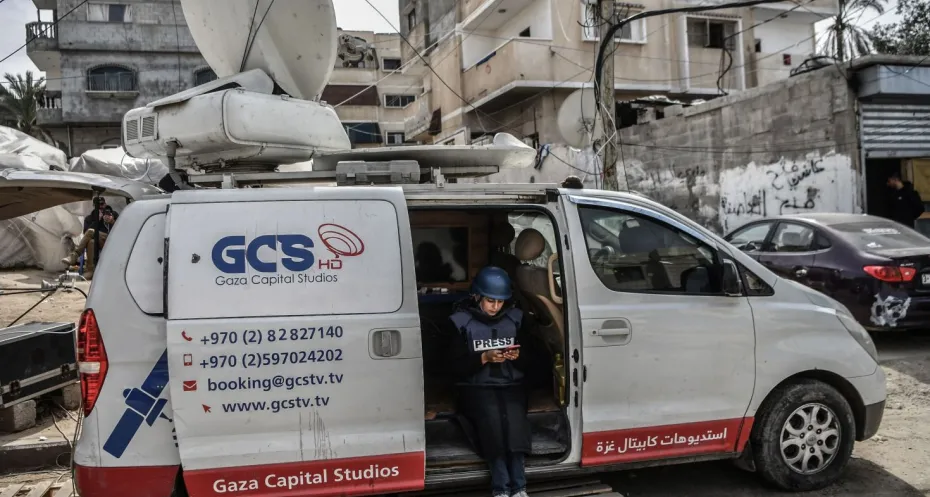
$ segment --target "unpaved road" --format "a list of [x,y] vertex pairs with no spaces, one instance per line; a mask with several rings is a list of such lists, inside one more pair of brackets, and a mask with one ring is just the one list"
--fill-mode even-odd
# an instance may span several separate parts
[[[812,496],[861,496],[930,497],[930,332],[923,333],[888,335],[876,337],[884,368],[887,374],[888,396],[884,418],[877,437],[856,445],[852,461],[843,480],[833,487],[817,492],[795,495]],[[773,496],[786,494],[764,488],[754,475],[740,471],[728,463],[707,463],[616,473],[605,478],[626,497],[716,497],[720,496],[751,497]],[[76,292],[59,293],[51,297],[29,314],[23,321],[77,321],[84,306],[83,296]],[[40,299],[42,294],[24,294],[0,297],[0,327],[5,326]],[[55,275],[33,271],[0,272],[0,287],[38,286],[43,279],[52,280]],[[12,477],[0,477],[0,486],[5,485]],[[40,478],[45,475],[23,475],[21,479]],[[86,291],[90,283],[79,283],[78,287]]]

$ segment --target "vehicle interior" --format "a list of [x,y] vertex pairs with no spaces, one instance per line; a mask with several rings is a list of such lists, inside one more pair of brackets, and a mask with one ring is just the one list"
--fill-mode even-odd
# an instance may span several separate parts
[[537,210],[444,209],[410,210],[423,340],[423,354],[425,381],[425,403],[424,410],[427,469],[434,473],[466,470],[486,466],[475,449],[474,437],[467,422],[457,415],[457,397],[456,378],[448,370],[444,359],[451,339],[459,333],[448,321],[456,303],[468,297],[472,280],[481,268],[489,264],[501,267],[511,276],[514,288],[514,304],[533,316],[537,324],[534,343],[521,343],[521,354],[532,354],[531,369],[525,372],[528,391],[528,415],[532,430],[532,452],[527,459],[527,466],[547,465],[563,459],[570,449],[570,434],[565,407],[568,403],[567,387],[564,364],[566,341],[563,301],[559,287],[560,263],[553,222],[547,213]]

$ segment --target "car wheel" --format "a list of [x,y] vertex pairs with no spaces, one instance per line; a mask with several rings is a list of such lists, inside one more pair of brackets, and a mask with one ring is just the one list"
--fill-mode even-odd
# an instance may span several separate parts
[[754,462],[759,473],[766,482],[786,491],[807,491],[821,489],[835,482],[847,465],[853,449],[855,438],[855,420],[849,403],[834,387],[816,380],[802,380],[774,390],[762,407],[752,430],[751,438],[754,449]]

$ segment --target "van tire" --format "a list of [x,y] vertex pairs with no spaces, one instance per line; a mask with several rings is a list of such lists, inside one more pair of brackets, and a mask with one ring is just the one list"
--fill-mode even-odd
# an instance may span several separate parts
[[[782,490],[799,492],[821,489],[835,482],[841,475],[850,460],[855,440],[856,426],[851,407],[845,398],[832,386],[817,380],[804,379],[776,388],[764,402],[751,433],[754,461],[758,472],[765,482]],[[803,472],[803,459],[809,452],[808,473]],[[811,424],[798,427],[799,423],[805,424],[805,415]],[[789,441],[783,454],[782,440]],[[828,462],[824,467],[816,468],[824,461]],[[788,461],[801,466],[793,468]],[[826,453],[830,448],[834,449],[832,455]],[[838,427],[838,436],[833,433]]]

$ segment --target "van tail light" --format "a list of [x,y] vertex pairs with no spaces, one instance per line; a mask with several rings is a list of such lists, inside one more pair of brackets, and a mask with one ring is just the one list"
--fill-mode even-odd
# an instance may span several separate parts
[[883,266],[864,266],[864,271],[873,277],[882,281],[889,282],[908,282],[913,280],[917,272],[915,268],[911,267]]
[[78,362],[79,375],[85,416],[90,414],[100,393],[108,368],[107,356],[96,318],[92,309],[87,309],[82,313],[79,323],[77,342]]

